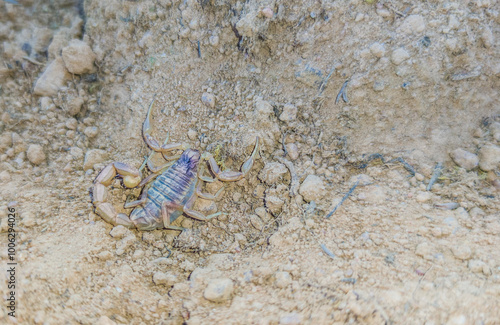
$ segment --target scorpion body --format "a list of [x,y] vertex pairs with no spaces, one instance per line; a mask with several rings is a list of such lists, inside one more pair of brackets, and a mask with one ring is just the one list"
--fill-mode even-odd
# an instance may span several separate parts
[[[92,191],[92,202],[95,207],[96,213],[106,221],[114,225],[123,225],[127,227],[135,227],[140,230],[151,230],[162,228],[182,230],[182,228],[169,225],[183,214],[198,220],[206,221],[223,213],[220,212],[206,216],[192,208],[197,197],[212,200],[218,199],[225,187],[221,187],[215,195],[201,192],[201,182],[213,182],[216,178],[225,182],[237,181],[243,178],[253,166],[254,159],[258,152],[259,138],[257,137],[255,146],[251,155],[241,167],[241,172],[226,170],[222,172],[212,154],[208,153],[200,154],[199,150],[187,149],[185,145],[178,143],[167,144],[167,139],[162,146],[149,134],[151,129],[151,112],[153,103],[151,103],[142,129],[143,137],[146,143],[154,152],[161,153],[167,162],[164,166],[155,167],[150,160],[151,156],[147,159],[145,164],[152,173],[142,180],[141,169],[119,162],[114,162],[105,167],[95,179]],[[142,187],[142,193],[137,200],[125,203],[124,208],[135,208],[129,216],[123,213],[118,213],[112,204],[107,201],[108,192],[107,188],[116,176],[122,178],[124,186],[129,188]],[[203,175],[205,162],[207,162],[215,178]],[[186,149],[180,156],[166,156],[169,152],[180,149]]]

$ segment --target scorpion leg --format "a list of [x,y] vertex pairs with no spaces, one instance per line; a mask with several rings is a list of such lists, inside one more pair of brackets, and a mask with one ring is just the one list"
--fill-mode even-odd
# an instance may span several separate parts
[[151,113],[154,102],[154,98],[148,110],[146,118],[144,122],[142,131],[144,140],[146,143],[153,151],[162,153],[166,160],[171,160],[176,158],[174,157],[169,157],[165,154],[172,150],[181,149],[183,150],[187,148],[187,146],[181,143],[175,143],[167,144],[168,136],[163,145],[160,145],[158,141],[150,135],[151,128]]
[[206,154],[205,159],[208,159],[211,169],[215,175],[218,180],[225,181],[237,181],[245,177],[248,172],[252,168],[255,157],[259,150],[259,137],[257,137],[255,146],[253,151],[251,155],[243,164],[241,168],[241,172],[231,171],[232,170],[221,171],[215,160],[211,154]]
[[168,207],[169,207],[167,202],[162,202],[161,207],[161,216],[164,224],[164,228],[172,230],[178,230],[182,231],[186,228],[181,227],[173,226],[170,225],[171,220],[170,218],[170,214],[168,211]]
[[148,186],[145,186],[138,200],[127,202],[124,204],[124,208],[133,208],[142,204],[146,203],[148,190],[149,190],[150,185],[148,183]]
[[204,199],[211,200],[216,200],[220,199],[221,195],[225,189],[225,186],[221,187],[216,193],[215,195],[210,194],[201,192],[201,184],[199,184],[196,189],[196,196]]
[[201,221],[207,221],[211,219],[220,215],[226,214],[228,214],[223,212],[219,212],[206,216],[202,213],[198,211],[192,209],[193,206],[197,195],[193,195],[189,201],[183,206],[183,212],[190,217]]

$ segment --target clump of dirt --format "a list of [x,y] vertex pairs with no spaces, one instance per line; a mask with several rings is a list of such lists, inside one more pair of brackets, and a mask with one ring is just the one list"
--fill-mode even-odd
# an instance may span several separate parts
[[[0,225],[1,259],[8,262],[8,208],[17,210],[16,239],[16,317],[3,305],[0,309],[0,320],[22,323],[175,324],[233,323],[284,324],[396,323],[495,324],[500,317],[500,253],[499,174],[500,170],[499,37],[499,9],[493,1],[422,2],[370,1],[114,1],[3,1],[0,13],[1,66],[0,177]],[[225,212],[206,223],[182,215],[174,223],[185,231],[161,230],[143,232],[107,223],[94,211],[89,191],[97,174],[112,160],[139,167],[151,152],[142,139],[141,126],[154,97],[153,136],[161,142],[166,138],[212,154],[222,169],[238,170],[251,153],[257,137],[262,141],[253,169],[241,180],[229,183],[218,181],[204,185],[203,191],[214,195],[225,185],[221,201],[198,199],[194,208],[205,214]],[[141,190],[124,190],[118,179],[109,186],[109,202],[126,214],[123,203]],[[6,280],[0,289],[3,297],[10,295]]]

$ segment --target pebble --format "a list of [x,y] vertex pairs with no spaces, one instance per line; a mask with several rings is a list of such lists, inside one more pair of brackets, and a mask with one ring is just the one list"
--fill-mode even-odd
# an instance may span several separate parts
[[289,104],[285,104],[282,112],[279,118],[281,121],[288,122],[295,120],[297,115],[298,110],[296,106]]
[[301,185],[299,189],[299,193],[303,196],[304,200],[308,202],[313,201],[318,202],[325,194],[325,186],[322,179],[315,175],[308,175],[304,181]]
[[[263,229],[264,224],[260,218],[260,217],[254,214],[253,214],[249,216],[249,218],[250,222],[255,229],[259,230],[259,231]],[[1,177],[1,173],[0,175]]]
[[286,147],[287,153],[289,157],[292,161],[296,160],[299,156],[298,148],[296,144],[294,143],[290,143],[286,145]]
[[285,202],[280,198],[276,196],[270,195],[266,195],[265,202],[266,202],[266,206],[272,213],[277,214],[281,211],[281,209]]
[[11,179],[11,177],[8,171],[4,170],[5,171],[0,172],[0,182],[5,183],[9,182]]
[[463,260],[467,260],[471,258],[472,254],[472,251],[470,247],[466,245],[458,245],[460,246],[455,246],[451,249],[454,256],[459,259]]
[[208,107],[213,108],[215,107],[215,97],[213,94],[207,93],[203,93],[201,99],[202,103]]
[[95,70],[94,62],[97,57],[88,44],[83,41],[79,40],[71,40],[68,46],[62,49],[62,58],[66,67],[68,71],[74,74],[80,74],[93,73]]
[[113,254],[109,251],[105,250],[107,251],[103,251],[98,254],[97,253],[97,258],[104,261],[111,259],[113,256]]
[[432,194],[429,192],[425,191],[421,191],[417,193],[416,197],[416,201],[422,203],[428,202],[432,197]]
[[369,186],[362,190],[357,196],[359,200],[364,201],[371,203],[381,203],[385,201],[387,197],[387,195],[386,191],[383,187],[379,186]]
[[392,52],[391,60],[395,65],[399,65],[405,61],[406,60],[410,58],[410,56],[407,51],[403,48],[398,48]]
[[153,278],[153,282],[157,285],[164,285],[170,287],[174,285],[174,284],[178,282],[177,276],[173,275],[175,274],[166,273],[158,271],[154,273]]
[[80,97],[78,97],[71,99],[68,103],[68,113],[72,116],[76,116],[81,110],[81,108],[84,103],[84,99]]
[[59,89],[65,85],[66,81],[70,79],[71,75],[66,69],[63,61],[61,57],[57,57],[56,59],[49,64],[43,73],[38,79],[35,85],[34,90],[34,94],[40,96],[52,96],[56,95]]
[[273,112],[273,108],[271,104],[269,102],[265,101],[260,98],[258,98],[255,103],[255,110],[259,117],[259,118],[263,119],[267,119]]
[[298,81],[304,83],[304,84],[312,87],[316,85],[319,85],[323,79],[323,75],[321,71],[321,70],[306,66],[304,69],[295,73],[295,76]]
[[480,149],[478,154],[479,158],[479,166],[482,170],[486,171],[490,171],[495,169],[499,167],[500,163],[500,147],[492,144],[487,144]]
[[373,84],[373,90],[377,92],[379,92],[383,91],[385,87],[385,83],[381,81],[375,81]]
[[86,171],[93,168],[94,166],[95,165],[103,162],[107,159],[107,155],[106,151],[99,149],[92,149],[86,152],[83,166],[83,170]]
[[116,323],[106,316],[101,316],[97,322],[96,325],[116,325]]
[[478,273],[482,273],[483,271],[483,267],[488,266],[483,261],[479,260],[469,260],[468,264],[468,268],[469,268],[471,272]]
[[214,302],[223,302],[230,299],[234,289],[234,286],[232,280],[228,278],[223,278],[219,279],[215,279],[210,281],[207,286],[204,292],[204,297],[208,300]]
[[409,35],[423,32],[424,31],[426,27],[424,18],[420,15],[409,15],[403,22],[399,29],[401,32]]
[[421,242],[423,243],[418,244],[415,250],[415,254],[418,256],[424,257],[424,258],[432,255],[432,247],[429,243],[425,242]]
[[269,162],[271,163],[266,163],[264,167],[261,171],[258,176],[259,179],[267,184],[271,185],[276,183],[276,182],[282,178],[282,176],[288,172],[288,170],[285,165],[282,164],[277,162]]
[[274,284],[279,288],[285,288],[289,286],[292,282],[292,278],[289,272],[285,272],[284,271],[280,272],[276,272],[275,275],[275,280]]
[[3,151],[10,147],[12,144],[12,137],[10,133],[6,132],[2,132],[2,133],[0,136],[0,151]]
[[490,132],[493,136],[493,137],[496,141],[500,141],[500,123],[498,122],[494,122],[490,124],[489,128]]
[[481,208],[477,207],[473,207],[469,212],[469,214],[472,218],[476,218],[483,217],[487,214]]
[[265,222],[269,221],[272,216],[268,213],[265,207],[259,207],[255,209],[255,210],[256,215],[258,216]]
[[89,126],[84,129],[84,134],[89,138],[93,138],[97,136],[98,132],[98,128],[94,126],[94,127]]
[[452,159],[458,166],[463,168],[467,170],[470,170],[478,166],[479,162],[479,160],[478,156],[474,154],[464,150],[460,148],[458,148],[450,152],[450,156]]
[[384,56],[386,51],[384,45],[380,43],[376,42],[369,47],[371,53],[376,57],[380,58]]
[[65,124],[68,129],[72,130],[76,130],[78,122],[75,118],[69,118],[66,122]]
[[120,239],[121,238],[128,232],[128,229],[122,225],[117,225],[119,226],[116,226],[111,230],[110,235],[114,238]]
[[266,18],[270,19],[272,18],[274,14],[272,9],[270,7],[266,7],[261,10],[262,17],[263,15]]
[[193,129],[189,129],[187,134],[189,139],[192,140],[196,140],[198,136],[198,133]]
[[31,144],[28,149],[27,154],[28,158],[31,163],[35,165],[39,165],[45,161],[46,160],[46,156],[41,145],[35,144]]

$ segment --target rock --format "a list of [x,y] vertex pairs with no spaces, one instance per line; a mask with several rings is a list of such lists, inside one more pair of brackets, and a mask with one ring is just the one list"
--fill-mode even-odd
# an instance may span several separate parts
[[477,207],[473,207],[469,212],[469,214],[472,218],[476,218],[483,217],[487,214],[481,208]]
[[490,124],[489,129],[491,133],[496,141],[500,141],[500,123],[498,122],[494,122]]
[[486,263],[480,260],[469,260],[468,264],[468,268],[469,268],[471,272],[478,273],[482,273],[483,271],[483,267],[486,266]]
[[212,108],[216,107],[215,106],[215,102],[216,100],[214,95],[210,93],[203,93],[201,99],[202,103],[206,106]]
[[84,133],[88,138],[92,138],[96,137],[98,133],[98,129],[97,127],[93,127],[89,126],[84,129]]
[[298,148],[296,144],[294,143],[290,143],[286,145],[286,147],[287,153],[290,158],[292,161],[297,159],[299,156]]
[[97,322],[96,325],[116,325],[116,323],[106,316],[101,316]]
[[268,119],[271,114],[273,113],[273,109],[272,105],[268,102],[263,100],[260,98],[258,98],[255,103],[255,111],[260,119]]
[[432,193],[428,192],[421,191],[419,192],[418,192],[416,196],[416,200],[417,202],[424,203],[432,199]]
[[309,66],[306,66],[303,70],[296,72],[295,75],[296,79],[301,82],[308,86],[312,87],[321,83],[323,79],[323,75],[321,71],[321,70],[313,68]]
[[111,230],[110,235],[114,238],[120,239],[121,238],[128,232],[128,229],[122,225],[117,225],[119,226],[116,226]]
[[18,133],[14,132],[12,134],[12,145],[14,150],[14,154],[18,154],[27,150],[26,142],[24,140]]
[[74,118],[70,118],[66,121],[65,125],[68,129],[72,130],[76,130],[78,123],[78,121]]
[[298,110],[296,106],[289,104],[285,104],[283,110],[279,118],[281,121],[288,122],[295,120]]
[[90,169],[94,168],[94,165],[104,162],[107,158],[107,154],[104,150],[98,149],[92,149],[86,152],[83,166],[83,170],[86,171]]
[[267,184],[271,185],[276,183],[277,181],[281,179],[283,175],[287,173],[288,170],[285,165],[282,164],[277,162],[269,162],[271,163],[266,163],[264,167],[261,171],[258,176],[259,179]]
[[268,213],[265,207],[259,207],[255,209],[255,212],[258,217],[259,217],[265,222],[269,221],[272,217],[270,213]]
[[105,261],[110,259],[114,256],[113,255],[110,251],[103,251],[101,252],[97,255],[98,260],[99,259]]
[[384,90],[385,88],[385,83],[382,81],[375,81],[373,84],[373,90],[377,92],[380,92]]
[[187,134],[189,139],[192,140],[196,140],[198,136],[198,133],[193,129],[189,129]]
[[21,224],[26,227],[28,228],[32,227],[36,225],[36,216],[30,211],[26,211],[26,212],[22,214],[22,220]]
[[421,242],[423,243],[418,244],[415,250],[415,254],[418,256],[424,257],[425,258],[431,256],[432,256],[432,247],[429,243],[425,242]]
[[399,65],[405,61],[406,60],[410,58],[410,56],[407,51],[403,48],[398,48],[392,52],[391,60],[395,65]]
[[93,73],[95,70],[94,63],[96,56],[88,44],[80,40],[71,40],[68,46],[62,49],[62,58],[67,69],[71,73],[76,74],[80,74]]
[[57,57],[56,59],[49,64],[43,73],[38,79],[36,83],[33,91],[35,95],[44,96],[52,96],[56,95],[59,89],[65,85],[66,81],[70,79],[71,75],[65,68],[64,63],[61,57]]
[[462,314],[454,314],[456,315],[451,315],[445,325],[463,325],[470,324],[466,316]]
[[250,222],[255,229],[259,230],[259,231],[263,229],[264,224],[260,218],[260,217],[254,214],[252,216],[251,214],[249,218]]
[[266,7],[261,10],[262,17],[263,16],[268,19],[271,19],[272,18],[274,14],[272,9],[270,7]]
[[174,275],[169,273],[159,272],[155,272],[153,276],[153,282],[157,285],[164,285],[170,287],[174,285],[174,284],[178,282],[177,278],[178,277]]
[[487,171],[493,170],[499,167],[500,163],[500,147],[492,144],[489,144],[484,146],[480,149],[478,154],[479,158],[479,166],[482,170]]
[[455,257],[462,260],[466,260],[470,259],[472,255],[472,251],[470,247],[464,244],[456,246],[454,246],[451,248],[452,252]]
[[249,12],[240,19],[236,24],[236,30],[237,28],[239,34],[244,37],[252,38],[257,31],[258,31],[258,27],[255,21],[256,15],[257,14],[253,12]]
[[385,201],[387,197],[386,191],[383,187],[379,186],[367,186],[365,189],[360,192],[357,196],[359,200],[364,201],[371,203],[381,203]]
[[81,110],[81,108],[84,103],[84,99],[80,97],[79,97],[71,99],[68,103],[68,113],[72,116],[76,116]]
[[136,238],[134,234],[133,233],[129,233],[129,234],[118,242],[117,241],[116,248],[116,254],[120,256],[121,255],[123,255],[128,248],[133,245],[133,244],[136,240]]
[[424,31],[426,27],[424,19],[421,15],[409,15],[403,22],[399,29],[401,32],[409,35],[423,32]]
[[210,301],[219,303],[230,299],[234,289],[234,286],[232,280],[227,278],[223,278],[217,279],[212,280],[208,283],[207,287],[204,292],[204,298]]
[[5,183],[9,182],[11,179],[10,173],[8,171],[4,170],[5,171],[0,172],[0,182]]
[[271,196],[266,196],[265,200],[267,208],[273,213],[276,214],[280,212],[282,207],[283,206],[285,202],[280,198],[276,196],[270,195]]
[[325,187],[322,179],[315,175],[308,175],[304,181],[301,185],[299,189],[299,193],[303,196],[304,200],[308,202],[313,201],[318,202],[325,194]]
[[275,280],[274,284],[279,288],[284,288],[288,286],[292,283],[292,278],[289,272],[276,272],[275,275]]
[[464,150],[460,148],[454,150],[449,154],[452,159],[458,166],[463,168],[467,170],[470,170],[478,166],[479,160],[478,156],[474,154]]
[[28,159],[31,163],[35,165],[39,165],[45,161],[46,160],[46,156],[41,145],[35,144],[31,144],[28,149],[27,153]]
[[489,49],[490,48],[494,45],[495,41],[493,33],[489,27],[485,26],[482,30],[481,33],[480,38],[484,47]]
[[77,147],[71,147],[69,152],[73,159],[78,159],[78,160],[83,158],[84,156],[83,150],[81,148]]
[[0,152],[4,152],[7,149],[12,145],[12,136],[10,133],[6,132],[2,132],[2,133],[0,136]]
[[375,42],[369,48],[371,53],[376,57],[380,58],[384,56],[385,54],[385,49],[384,45],[377,42]]

